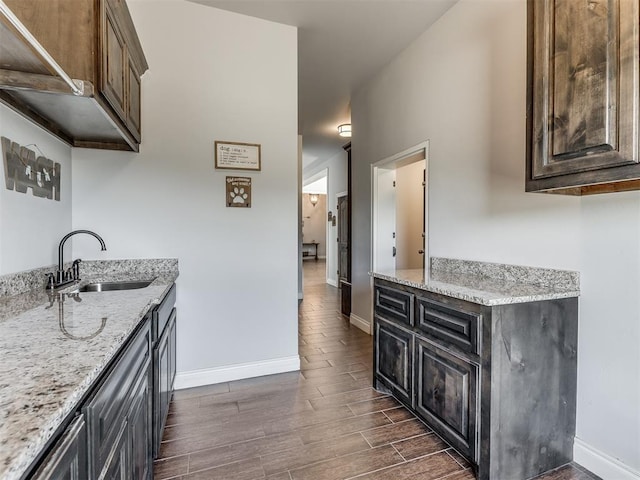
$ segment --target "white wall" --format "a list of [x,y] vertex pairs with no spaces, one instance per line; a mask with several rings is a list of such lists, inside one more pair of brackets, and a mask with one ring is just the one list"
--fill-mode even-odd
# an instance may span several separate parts
[[[638,347],[640,343],[640,193],[602,195],[583,199],[563,196],[524,193],[526,73],[526,2],[515,0],[502,1],[462,0],[352,97],[354,187],[354,264],[353,311],[356,316],[371,320],[371,291],[368,273],[370,258],[370,164],[428,139],[430,143],[430,254],[436,256],[580,270],[582,282],[579,335],[577,443],[603,453],[633,470],[640,471],[640,359]],[[584,465],[603,473],[600,460]]]
[[[60,201],[34,197],[30,188],[26,194],[6,189],[5,180],[4,157],[0,169],[0,275],[51,265],[57,263],[57,249],[60,239],[71,230],[72,203],[71,194],[71,148],[0,103],[0,136],[6,137],[22,146],[36,144],[44,156],[61,164],[61,188]],[[29,146],[39,156],[41,155],[35,147]]]
[[[73,151],[74,177],[74,226],[92,226],[107,242],[109,258],[178,257],[181,273],[178,282],[178,375],[202,370],[198,383],[224,379],[229,366],[283,360],[287,368],[297,365],[297,284],[298,242],[297,29],[183,1],[132,1],[128,4],[151,69],[143,76],[143,141],[139,155],[78,149]],[[262,145],[262,171],[256,172],[214,170],[214,140],[257,143]],[[227,208],[225,204],[225,177],[231,174],[252,177],[252,208]],[[91,258],[96,250],[90,239],[79,239],[74,245],[74,254]],[[258,371],[245,365],[238,376],[249,376]]]
[[[313,163],[303,170],[303,181],[316,175],[323,170],[327,169],[327,211],[331,211],[337,218],[337,194],[347,192],[347,152],[345,151],[325,161]],[[334,227],[327,221],[327,227],[329,230],[326,258],[327,274],[327,283],[338,287],[338,277],[337,273],[338,265],[337,249],[338,221]]]

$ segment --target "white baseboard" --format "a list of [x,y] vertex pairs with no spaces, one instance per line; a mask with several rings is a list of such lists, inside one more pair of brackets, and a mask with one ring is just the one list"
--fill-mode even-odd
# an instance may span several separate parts
[[327,256],[326,258],[326,255],[319,255],[318,258],[320,260],[326,260]]
[[334,287],[338,288],[338,284],[337,281],[329,278],[327,278],[326,283]]
[[599,476],[604,480],[640,480],[640,472],[634,470],[612,457],[598,450],[579,439],[575,437],[574,444],[574,461],[588,470]]
[[301,290],[298,294],[298,300],[302,300],[304,296],[302,291]]
[[351,312],[350,317],[350,323],[363,331],[368,334],[371,335],[371,323],[358,316]]
[[177,373],[175,381],[175,388],[177,390],[231,381],[255,377],[300,370],[300,360],[299,356],[288,357],[256,362],[239,364]]

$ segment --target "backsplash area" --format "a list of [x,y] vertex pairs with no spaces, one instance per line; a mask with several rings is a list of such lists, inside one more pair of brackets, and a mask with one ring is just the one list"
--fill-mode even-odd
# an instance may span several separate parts
[[[83,261],[80,267],[81,277],[102,274],[156,274],[164,272],[174,271],[178,270],[178,259],[128,259],[126,260],[93,260]],[[0,297],[20,294],[35,290],[44,290],[46,282],[46,274],[55,271],[58,266],[53,265],[0,276]],[[65,267],[71,267],[70,263]]]
[[431,268],[431,273],[447,272],[453,274],[467,275],[515,283],[539,285],[545,287],[580,291],[580,276],[579,272],[563,270],[484,262],[436,257],[432,257],[430,262]]

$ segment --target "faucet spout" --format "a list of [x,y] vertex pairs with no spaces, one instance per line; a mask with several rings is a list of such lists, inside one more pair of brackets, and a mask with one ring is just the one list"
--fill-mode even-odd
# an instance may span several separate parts
[[97,234],[91,231],[87,230],[76,230],[71,232],[64,236],[60,242],[58,250],[58,284],[63,280],[64,270],[64,261],[63,257],[64,253],[64,245],[67,240],[71,237],[77,234],[88,234],[96,238],[100,243],[102,252],[106,250],[106,246],[104,240]]

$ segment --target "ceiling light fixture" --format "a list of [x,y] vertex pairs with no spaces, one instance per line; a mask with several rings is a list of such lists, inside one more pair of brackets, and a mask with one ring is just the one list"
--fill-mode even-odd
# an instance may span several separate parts
[[352,135],[352,125],[350,124],[342,124],[337,127],[339,135],[343,137],[348,137],[349,139]]
[[309,199],[314,208],[315,207],[319,200],[319,196],[316,194],[310,194]]

